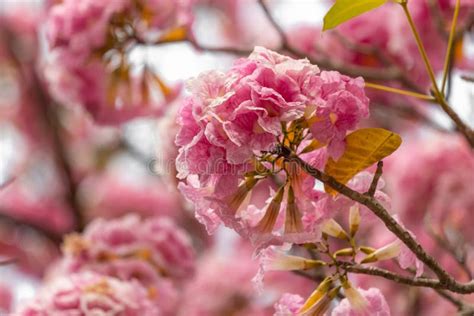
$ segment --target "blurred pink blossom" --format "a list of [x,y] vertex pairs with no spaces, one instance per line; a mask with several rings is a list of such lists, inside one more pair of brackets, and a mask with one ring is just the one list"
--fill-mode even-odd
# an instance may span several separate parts
[[160,315],[158,307],[153,304],[146,289],[137,282],[132,280],[127,282],[97,274],[87,272],[79,274],[74,274],[58,278],[47,284],[42,288],[35,300],[21,307],[15,315],[28,316],[55,315],[75,315],[82,316],[104,314],[130,316],[140,315],[149,316]]
[[389,307],[383,295],[379,289],[375,288],[371,288],[367,290],[359,289],[359,291],[368,303],[364,310],[360,311],[355,310],[351,305],[347,299],[343,299],[332,311],[331,316],[367,316],[371,315],[382,316],[389,316],[391,315]]

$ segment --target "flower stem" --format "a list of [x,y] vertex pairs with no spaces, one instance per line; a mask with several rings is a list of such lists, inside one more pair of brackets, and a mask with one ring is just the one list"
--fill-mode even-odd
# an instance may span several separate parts
[[453,52],[453,48],[455,40],[457,19],[459,14],[460,4],[460,0],[456,0],[453,18],[452,22],[451,27],[445,59],[443,72],[443,76],[441,88],[441,92],[444,94],[448,76],[450,66]]
[[436,101],[434,100],[436,99],[429,95],[419,93],[401,89],[391,87],[368,82],[365,82],[365,86],[369,88],[380,90],[392,93],[409,96],[429,101]]
[[400,3],[404,11],[411,29],[416,41],[419,51],[424,63],[429,76],[432,83],[433,89],[436,95],[440,95],[440,93],[433,69],[430,62],[423,44],[420,36],[417,30],[411,15],[408,8],[406,1],[403,1]]
[[459,116],[451,107],[446,100],[444,94],[440,90],[436,81],[435,75],[432,67],[420,37],[407,6],[407,0],[399,2],[401,5],[404,11],[411,29],[414,36],[421,56],[424,62],[431,81],[434,95],[436,101],[456,125],[459,131],[464,135],[466,139],[469,143],[472,149],[474,146],[474,132]]

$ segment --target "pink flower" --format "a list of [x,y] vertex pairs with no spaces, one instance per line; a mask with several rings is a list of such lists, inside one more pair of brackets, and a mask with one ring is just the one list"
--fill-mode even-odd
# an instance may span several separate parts
[[317,106],[314,118],[310,128],[314,138],[323,143],[328,144],[328,154],[336,160],[342,155],[345,147],[344,139],[347,132],[356,128],[357,123],[363,118],[368,117],[369,113],[368,109],[369,99],[365,96],[363,78],[352,79],[335,72],[322,72],[321,77],[320,94],[315,101]]
[[0,284],[0,313],[9,313],[12,307],[13,298],[13,294],[10,288],[3,284]]
[[114,315],[132,316],[139,315],[150,316],[161,315],[158,307],[153,304],[149,298],[149,293],[137,281],[129,281],[127,282],[93,273],[87,272],[79,274],[75,274],[56,279],[44,286],[41,290],[36,299],[20,309],[15,315],[28,316],[55,315],[76,315],[80,316],[105,314]]
[[304,299],[300,296],[295,294],[294,294],[287,293],[283,294],[279,301],[274,305],[275,311],[274,316],[288,316],[297,315],[297,313],[300,309],[304,303]]
[[[172,1],[168,0],[150,1],[143,5],[127,0],[97,2],[89,0],[84,1],[79,5],[74,1],[68,0],[50,6],[46,23],[46,32],[51,51],[46,62],[46,75],[53,95],[64,104],[84,107],[92,116],[96,122],[104,124],[117,124],[138,116],[163,114],[165,106],[176,97],[180,89],[179,85],[168,87],[165,83],[153,70],[146,66],[139,71],[130,64],[128,53],[139,41],[156,40],[166,40],[169,33],[178,30],[187,30],[192,22],[191,1]],[[124,24],[124,20],[130,21]],[[147,19],[142,18],[146,15]]]
[[[377,242],[383,246],[380,247],[375,251],[366,257],[361,263],[366,263],[386,260],[388,259],[397,258],[399,264],[402,269],[407,269],[411,267],[416,269],[416,276],[419,277],[423,274],[424,268],[423,264],[416,256],[403,242],[388,231],[387,231],[385,227],[376,228],[383,229],[383,233],[376,229],[373,233],[373,235],[377,236]],[[399,222],[398,216],[394,216],[394,219],[415,239],[417,239],[414,233],[404,227],[403,223]],[[378,245],[373,245],[377,247]]]
[[245,316],[249,315],[256,316],[268,316],[273,315],[273,306],[283,293],[290,291],[304,296],[311,290],[312,284],[307,280],[291,274],[282,272],[276,272],[266,278],[266,286],[262,293],[257,293],[251,281],[258,269],[258,262],[251,258],[253,250],[251,246],[247,244],[239,244],[235,247],[227,246],[225,255],[220,250],[213,249],[205,253],[198,261],[196,277],[186,284],[182,301],[182,305],[177,314],[181,316],[215,316],[228,315]]
[[263,279],[266,272],[273,271],[293,271],[310,270],[321,267],[325,265],[323,261],[305,258],[306,257],[297,256],[288,254],[287,251],[291,249],[291,244],[285,244],[281,246],[270,246],[258,252],[258,257],[260,265],[258,272],[253,279],[253,281],[260,292],[263,291]]
[[[179,153],[176,161],[179,178],[187,180],[178,186],[184,196],[195,205],[198,220],[205,224],[209,232],[214,232],[220,223],[232,228],[261,246],[270,243],[315,241],[319,236],[318,226],[331,212],[318,206],[318,202],[326,194],[315,189],[315,181],[293,162],[282,160],[276,163],[277,157],[273,157],[283,141],[285,147],[294,141],[293,150],[299,152],[311,143],[311,139],[305,139],[304,134],[309,137],[308,124],[313,137],[334,154],[336,148],[343,150],[343,140],[348,130],[354,129],[359,119],[368,115],[368,100],[364,95],[362,78],[352,79],[335,72],[319,73],[319,69],[305,60],[296,60],[258,46],[248,58],[238,60],[227,73],[211,71],[191,80],[188,86],[192,95],[183,102],[177,121],[181,127],[176,138]],[[255,186],[272,174],[285,185],[276,190],[272,187],[263,211],[253,205],[252,194]],[[321,148],[300,155],[314,167],[322,169],[326,161],[326,148]],[[304,227],[302,218],[310,214],[314,224]],[[318,126],[328,119],[331,126]],[[296,139],[285,139],[294,132]]]
[[[393,199],[394,209],[397,209],[403,222],[418,235],[425,236],[425,232],[418,230],[420,222],[428,220],[432,229],[440,233],[449,230],[457,233],[458,238],[470,241],[473,237],[472,222],[469,214],[474,206],[474,199],[473,188],[469,184],[473,182],[473,173],[466,171],[474,169],[474,158],[470,149],[461,137],[435,134],[427,138],[415,139],[407,143],[387,161],[385,176]],[[413,159],[414,154],[418,159]]]
[[363,311],[356,311],[350,304],[348,299],[344,299],[332,310],[331,316],[370,316],[368,315],[377,316],[389,316],[391,315],[389,307],[383,295],[378,288],[371,288],[367,290],[359,289],[358,290],[363,297],[364,297],[368,304]]
[[152,283],[163,276],[180,279],[192,275],[194,268],[194,253],[190,239],[186,233],[178,228],[171,220],[165,217],[156,217],[142,220],[136,215],[130,215],[117,219],[111,220],[97,219],[88,226],[82,235],[71,235],[67,238],[64,246],[66,265],[70,270],[75,271],[87,269],[118,277],[117,273],[124,273],[124,279],[135,278],[134,271],[139,275],[144,273],[154,277],[145,277],[143,281]]
[[[143,217],[158,216],[168,216],[176,219],[183,216],[183,211],[180,205],[180,198],[179,194],[168,187],[161,181],[155,177],[136,177],[132,181],[118,172],[112,172],[108,171],[100,175],[94,175],[82,180],[79,189],[83,202],[86,215],[90,218],[102,217],[103,218],[112,218],[122,216],[133,211]],[[153,191],[148,189],[153,187]]]

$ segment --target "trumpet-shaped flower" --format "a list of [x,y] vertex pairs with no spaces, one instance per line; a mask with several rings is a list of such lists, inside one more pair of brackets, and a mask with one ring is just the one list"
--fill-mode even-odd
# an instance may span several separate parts
[[[315,179],[310,176],[294,161],[283,159],[282,155],[290,146],[298,153],[314,140],[320,141],[321,148],[300,153],[300,157],[316,168],[323,169],[329,152],[332,156],[336,147],[343,149],[344,138],[348,130],[354,129],[359,120],[368,115],[368,100],[365,96],[362,78],[353,79],[335,72],[320,72],[317,66],[312,65],[306,60],[296,60],[258,46],[249,57],[238,60],[227,73],[212,71],[204,73],[189,82],[188,88],[192,95],[183,102],[177,120],[180,127],[176,140],[179,151],[177,162],[178,177],[186,180],[178,186],[187,199],[194,203],[198,220],[206,224],[208,231],[213,232],[221,222],[258,244],[313,241],[319,239],[321,223],[332,215],[320,202],[325,193],[315,188]],[[256,211],[252,196],[261,180],[271,178],[279,185],[270,189],[270,196],[261,211]],[[331,127],[320,126],[324,120],[330,120]],[[312,218],[309,226],[307,218]]]
[[373,288],[367,289],[369,290],[357,289],[358,293],[363,299],[366,303],[364,309],[357,310],[352,304],[349,298],[343,299],[334,309],[331,314],[331,316],[367,316],[371,315],[384,316],[389,316],[391,315],[389,307],[383,295],[379,289]]

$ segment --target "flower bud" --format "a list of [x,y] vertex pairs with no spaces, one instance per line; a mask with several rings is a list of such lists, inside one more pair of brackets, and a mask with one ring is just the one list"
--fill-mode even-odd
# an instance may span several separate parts
[[350,236],[353,237],[354,237],[357,232],[358,231],[361,219],[359,208],[359,206],[358,204],[354,204],[350,209],[349,216]]
[[401,250],[401,240],[397,240],[385,246],[374,251],[361,261],[361,263],[367,263],[374,262],[382,260],[385,260],[397,257],[400,254]]
[[368,255],[371,254],[376,251],[376,249],[371,247],[365,246],[360,246],[359,249],[364,253]]
[[334,256],[351,256],[355,253],[353,248],[344,248],[339,250],[334,253]]
[[344,290],[344,293],[349,302],[354,310],[358,312],[362,311],[368,306],[368,302],[367,301],[358,290],[354,288],[350,282],[346,279],[342,281],[342,286]]
[[322,224],[322,232],[330,236],[337,238],[344,239],[348,240],[349,238],[347,234],[341,226],[333,219],[329,219]]
[[288,255],[283,252],[277,250],[269,249],[265,251],[264,255],[261,260],[262,260],[263,269],[266,271],[283,271],[302,270],[306,270],[326,265],[326,263],[322,261],[318,260],[309,259],[297,256]]
[[314,313],[315,309],[321,309],[327,305],[326,310],[328,306],[329,308],[330,299],[328,303],[326,298],[328,298],[327,294],[329,291],[332,284],[332,277],[326,277],[319,285],[316,289],[308,298],[304,305],[300,309],[297,315],[305,316],[308,315],[323,315]]

